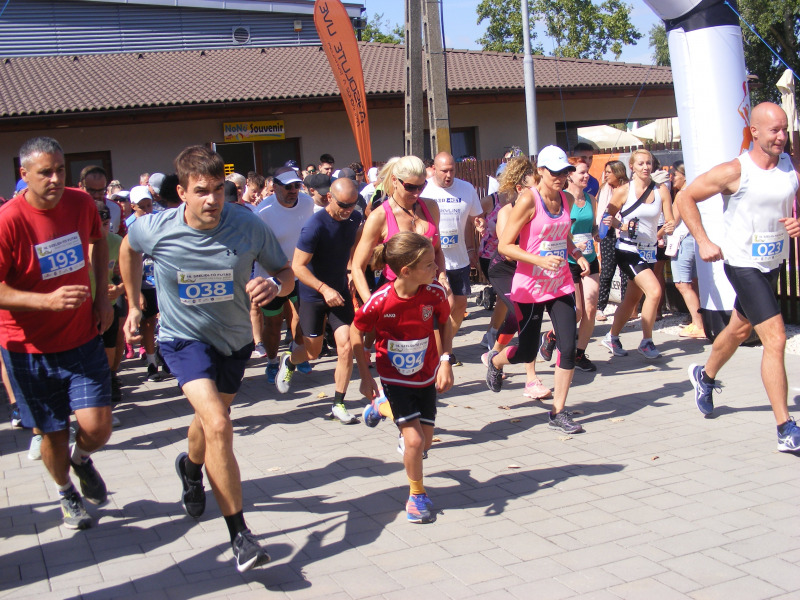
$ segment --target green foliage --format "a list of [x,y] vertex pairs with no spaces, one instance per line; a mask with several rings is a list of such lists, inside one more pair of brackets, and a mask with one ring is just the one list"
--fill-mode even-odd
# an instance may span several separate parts
[[[587,0],[528,0],[530,21],[532,25],[538,22],[544,23],[545,34],[556,41],[554,55],[578,58],[601,59],[609,51],[618,59],[624,45],[635,44],[642,36],[629,21],[631,7],[620,0],[604,0],[598,3]],[[489,21],[486,34],[476,41],[486,50],[519,53],[523,51],[523,38],[521,14],[521,0],[482,0],[477,9],[478,25],[485,20]],[[534,46],[534,53],[544,53],[540,42]],[[531,40],[536,39],[536,32],[531,30]]]
[[668,44],[668,40],[666,30],[664,24],[654,24],[649,33],[649,46],[653,49],[653,53],[652,57],[655,65],[660,66],[671,66]]
[[[793,70],[796,74],[800,74],[800,7],[800,0],[739,0],[739,11],[744,19],[752,25],[757,31]],[[759,77],[761,88],[752,90],[751,97],[753,103],[769,100],[780,101],[780,95],[775,86],[786,67],[779,63],[772,53],[750,30],[745,23],[742,23],[745,59],[748,72]]]
[[361,40],[366,41],[397,44],[403,43],[404,39],[404,27],[398,24],[392,27],[388,19],[384,19],[384,13],[375,13],[367,23],[361,33]]

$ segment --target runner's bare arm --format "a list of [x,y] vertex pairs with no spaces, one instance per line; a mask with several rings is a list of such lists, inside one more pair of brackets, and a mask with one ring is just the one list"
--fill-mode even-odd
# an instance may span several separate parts
[[4,283],[0,283],[0,309],[19,311],[61,311],[75,309],[90,297],[90,291],[88,286],[75,285],[63,286],[48,294],[18,290]]

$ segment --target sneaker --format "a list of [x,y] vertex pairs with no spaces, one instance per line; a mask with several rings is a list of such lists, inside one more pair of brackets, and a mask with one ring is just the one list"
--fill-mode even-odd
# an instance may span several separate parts
[[463,363],[457,359],[455,354],[451,352],[449,360],[451,364],[451,366],[456,367],[464,366],[463,365]]
[[308,360],[296,365],[296,370],[303,374],[307,374],[312,372],[313,367]]
[[550,389],[544,385],[542,381],[539,378],[527,383],[523,392],[523,396],[536,400],[539,400],[551,397],[552,393]]
[[589,372],[593,372],[597,371],[597,368],[584,352],[579,354],[576,354],[575,363],[576,368],[582,371]]
[[433,504],[427,494],[422,494],[414,495],[410,495],[406,505],[407,517],[408,522],[420,524],[427,523],[431,523],[436,520],[436,516],[433,510]]
[[702,339],[706,337],[705,333],[703,328],[697,328],[692,322],[679,332],[679,337],[697,339]]
[[637,351],[648,359],[656,359],[661,356],[659,352],[652,341],[653,340],[649,340],[641,342]]
[[146,381],[151,382],[156,382],[161,381],[162,377],[161,374],[159,374],[157,365],[150,363],[147,366],[147,372]]
[[276,377],[280,367],[280,362],[274,363],[268,363],[265,372],[267,378],[267,382],[271,384],[275,384]]
[[553,351],[555,347],[556,343],[554,332],[551,330],[542,335],[539,351],[543,359],[548,362],[552,359]]
[[611,351],[613,356],[627,356],[628,352],[623,349],[621,342],[618,338],[614,339],[609,332],[601,341],[600,343]]
[[376,427],[381,421],[385,419],[379,412],[379,406],[387,401],[386,395],[382,395],[374,400],[364,408],[363,414],[362,414],[365,425],[369,427]]
[[18,407],[16,403],[10,405],[11,407],[11,415],[10,420],[12,428],[22,428],[21,414]]
[[349,412],[343,403],[337,403],[332,406],[332,411],[331,411],[333,418],[338,419],[341,423],[346,424],[354,424],[358,423],[358,419],[349,413]]
[[[796,452],[800,451],[800,429],[796,424],[793,418],[791,416],[789,420],[778,429],[778,450],[782,452]],[[784,430],[782,434],[780,428]]]
[[111,399],[112,403],[119,403],[122,399],[121,382],[119,378],[115,373],[111,377]]
[[495,351],[489,351],[487,358],[487,367],[486,382],[489,389],[496,393],[500,392],[502,387],[502,376],[503,374],[502,369],[497,369],[493,364],[492,359],[499,353]]
[[81,497],[73,486],[69,491],[60,494],[61,498],[60,501],[63,517],[63,523],[66,528],[78,530],[89,529],[92,525],[92,519],[85,508]]
[[204,513],[206,502],[206,498],[203,485],[202,472],[199,480],[191,480],[186,476],[184,460],[188,459],[188,454],[184,452],[178,455],[175,462],[176,471],[181,480],[183,489],[181,499],[182,504],[186,513],[193,518],[198,518]]
[[[405,449],[404,440],[402,433],[400,433],[399,436],[397,448],[398,453],[404,456]],[[424,460],[428,458],[428,452],[423,449],[422,459]]]
[[237,569],[241,574],[255,567],[267,564],[271,559],[265,550],[255,539],[250,530],[244,530],[237,534],[232,543],[232,547]]
[[133,348],[130,344],[126,343],[125,344],[125,357],[126,359],[130,359],[134,358],[134,352]]
[[267,356],[266,348],[262,342],[259,342],[255,344],[254,351],[257,357],[259,358],[263,358]]
[[146,360],[146,351],[144,347],[142,345],[139,350],[139,356],[140,360]]
[[563,410],[554,416],[549,413],[549,426],[552,428],[557,429],[565,433],[570,434],[579,433],[584,431],[581,425],[573,421],[571,413],[567,410]]
[[278,392],[283,393],[287,393],[290,388],[295,369],[290,370],[288,367],[289,360],[291,353],[287,351],[281,357],[278,372],[276,376],[275,383]]
[[70,460],[72,468],[79,480],[82,494],[85,499],[92,504],[99,505],[107,502],[107,489],[104,481],[95,468],[91,458],[87,458],[82,464],[75,463],[74,461]]
[[713,413],[714,404],[712,395],[714,391],[721,392],[720,386],[715,383],[709,384],[704,382],[702,378],[703,370],[702,366],[693,363],[688,368],[688,372],[689,378],[695,390],[695,400],[698,410],[705,415],[709,415]]
[[32,436],[27,457],[30,460],[42,460],[41,451],[42,435],[36,434]]

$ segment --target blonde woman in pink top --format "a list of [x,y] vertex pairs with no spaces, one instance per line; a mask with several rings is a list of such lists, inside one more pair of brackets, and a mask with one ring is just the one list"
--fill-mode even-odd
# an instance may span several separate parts
[[487,385],[492,391],[499,392],[502,385],[502,369],[507,364],[528,363],[536,358],[543,312],[547,309],[552,323],[560,356],[555,371],[555,385],[553,406],[549,416],[549,427],[568,433],[578,433],[584,430],[565,409],[567,393],[574,373],[576,324],[575,315],[574,284],[567,260],[569,254],[582,269],[582,275],[587,275],[591,267],[581,252],[572,242],[570,212],[572,196],[563,191],[568,175],[576,169],[569,162],[565,152],[556,146],[547,146],[538,154],[538,172],[541,178],[536,187],[520,192],[508,221],[499,238],[499,252],[518,263],[512,284],[511,299],[515,302],[519,315],[519,346],[506,348],[500,352],[491,351],[488,358]]

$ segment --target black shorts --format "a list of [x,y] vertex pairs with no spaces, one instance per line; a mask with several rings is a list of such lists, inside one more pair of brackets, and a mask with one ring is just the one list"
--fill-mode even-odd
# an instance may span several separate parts
[[298,289],[299,285],[297,281],[295,281],[295,286],[292,292],[286,296],[278,296],[264,306],[261,307],[262,312],[265,317],[272,317],[282,315],[284,304],[288,301],[290,301],[297,306],[298,300]]
[[154,288],[141,289],[141,294],[145,300],[145,307],[142,313],[142,320],[154,317],[159,313],[156,289]]
[[488,281],[489,278],[489,269],[491,262],[491,258],[479,257],[479,262],[481,270]]
[[111,324],[107,330],[102,335],[103,345],[105,349],[115,348],[120,325],[119,320],[124,316],[122,310],[118,304],[114,303],[112,307],[114,313]]
[[646,270],[653,270],[653,263],[648,263],[637,253],[619,249],[615,249],[615,257],[620,271],[625,273],[630,279],[634,279],[640,273]]
[[354,308],[349,293],[343,294],[340,290],[345,302],[343,306],[330,307],[323,301],[314,302],[304,301],[300,302],[299,319],[300,327],[305,337],[314,338],[323,334],[326,317],[334,333],[339,327],[352,325],[354,317]]
[[397,424],[406,423],[418,418],[422,424],[435,425],[436,407],[436,394],[435,383],[424,387],[412,387],[383,383],[383,390],[388,400]]
[[[578,283],[581,279],[581,274],[582,270],[580,266],[576,263],[568,262],[569,269],[572,275],[573,283]],[[592,261],[589,262],[590,270],[590,275],[599,274],[600,270],[600,264],[596,256]]]
[[754,326],[759,324],[781,313],[776,294],[776,287],[781,267],[765,273],[756,268],[731,266],[726,263],[724,267],[724,271],[736,294],[734,308]]

